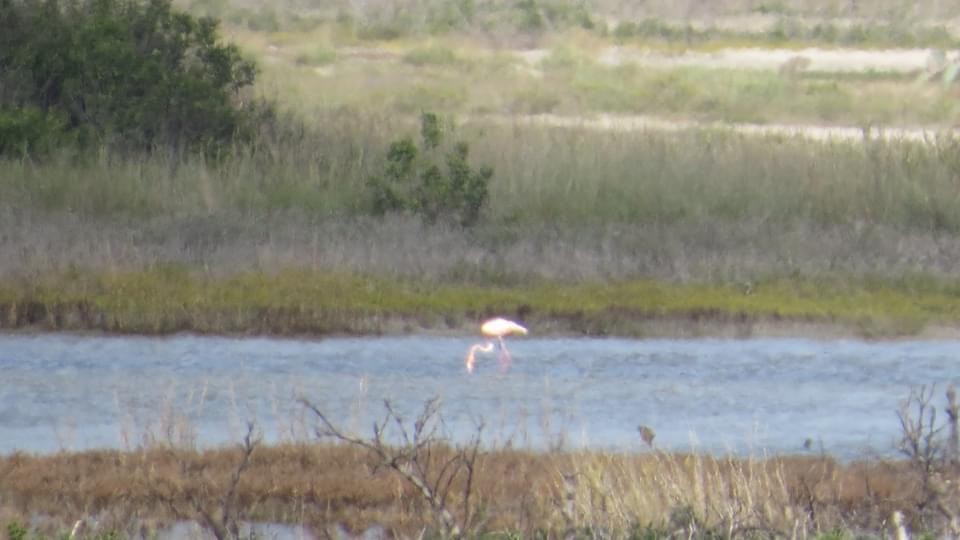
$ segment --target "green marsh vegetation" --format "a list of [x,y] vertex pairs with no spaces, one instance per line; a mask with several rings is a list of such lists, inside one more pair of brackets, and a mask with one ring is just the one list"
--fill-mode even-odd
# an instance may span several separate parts
[[[950,124],[956,116],[955,87],[917,84],[915,73],[788,73],[605,65],[598,59],[609,47],[649,47],[659,52],[708,51],[730,46],[953,46],[931,1],[911,3],[934,22],[902,33],[904,2],[879,2],[882,15],[854,27],[802,22],[803,17],[850,16],[848,3],[653,3],[652,13],[616,12],[615,5],[525,1],[505,6],[467,1],[363,11],[340,5],[299,8],[196,1],[189,9],[225,20],[224,27],[181,15],[159,0],[144,5],[101,0],[62,5],[61,31],[0,34],[0,184],[0,327],[155,333],[178,332],[304,334],[463,331],[490,314],[512,315],[545,332],[639,335],[763,332],[766,324],[831,325],[866,336],[895,336],[959,325],[960,141],[947,135],[920,142],[875,137],[827,142],[796,137],[744,135],[721,127],[675,131],[605,131],[587,127],[552,127],[511,118],[515,114],[653,114],[671,119],[869,125]],[[558,534],[659,538],[674,532],[718,538],[753,531],[836,539],[883,529],[892,510],[904,511],[913,530],[944,531],[937,499],[932,454],[913,453],[906,462],[842,464],[823,456],[742,459],[660,453],[527,452],[500,448],[474,460],[477,535],[518,537]],[[436,530],[436,508],[401,477],[391,476],[361,449],[332,444],[257,446],[206,452],[172,447],[0,459],[0,511],[9,536],[62,535],[62,526],[29,532],[21,525],[38,512],[69,522],[96,513],[103,529],[133,536],[178,519],[258,519],[362,531],[373,523],[407,534]],[[677,17],[676,8],[701,17],[774,14],[784,29],[734,32]],[[31,5],[33,20],[56,3],[0,0],[0,18]],[[433,110],[443,143],[432,145],[423,115]],[[462,504],[464,475],[449,482],[451,506]],[[904,426],[922,444],[924,411]],[[183,77],[167,86],[150,84],[154,75],[171,72]],[[436,459],[465,456],[438,440]],[[151,42],[158,58],[141,64],[135,57]],[[131,69],[95,69],[102,62]],[[27,48],[9,44],[40,37]],[[128,36],[150,37],[129,47]]]
[[[396,315],[427,327],[454,327],[496,312],[519,314],[536,321],[565,320],[575,331],[643,333],[628,321],[655,318],[778,319],[841,322],[870,333],[913,333],[928,324],[952,324],[960,319],[952,307],[958,291],[952,274],[958,256],[955,142],[816,142],[798,138],[759,138],[721,131],[670,133],[614,133],[529,126],[466,125],[457,132],[471,143],[469,159],[495,170],[475,224],[424,219],[414,207],[385,213],[371,206],[370,181],[390,170],[389,140],[396,132],[419,136],[415,125],[348,116],[326,122],[329,131],[274,143],[276,154],[239,152],[213,164],[202,158],[98,158],[92,161],[7,162],[0,186],[6,205],[3,250],[18,255],[3,261],[5,324],[71,328],[85,325],[70,312],[80,306],[104,315],[92,327],[120,331],[264,331],[282,333],[391,331]],[[34,302],[45,304],[42,316],[17,314]]]
[[[661,331],[650,320],[839,322],[869,335],[915,333],[930,325],[955,325],[958,200],[955,194],[958,142],[948,135],[921,143],[866,136],[860,140],[822,142],[795,137],[742,135],[719,127],[678,131],[602,131],[585,126],[560,128],[509,119],[511,113],[652,113],[678,119],[895,123],[952,118],[952,90],[935,84],[918,90],[912,77],[893,74],[843,75],[604,66],[594,54],[617,41],[598,27],[603,17],[571,5],[531,2],[505,9],[523,16],[489,28],[505,30],[506,48],[489,46],[493,35],[473,32],[504,14],[490,5],[451,4],[464,19],[441,30],[413,18],[397,36],[361,29],[374,15],[320,9],[313,24],[278,7],[274,24],[223,27],[239,48],[220,39],[217,22],[178,13],[159,0],[143,5],[103,1],[73,6],[52,21],[65,27],[68,15],[80,22],[56,39],[29,40],[43,32],[4,35],[27,44],[6,55],[0,174],[0,267],[3,325],[141,332],[175,331],[308,333],[389,331],[427,327],[459,327],[490,313],[511,313],[561,330],[638,334]],[[3,3],[5,16],[35,21],[46,5],[23,1]],[[535,63],[516,59],[514,38],[545,46]],[[163,86],[149,81],[169,69],[180,75]],[[235,7],[194,5],[192,9],[223,14]],[[435,124],[438,143],[424,136],[427,117]],[[62,62],[35,63],[62,49]],[[153,58],[138,68],[137,54],[149,49]],[[875,87],[874,100],[852,97]],[[94,70],[102,62],[131,69]],[[98,54],[79,54],[88,41]]]
[[[639,63],[650,54],[640,45],[623,45],[578,31],[551,39],[532,53],[510,49],[491,49],[483,44],[457,41],[455,37],[413,39],[400,43],[337,46],[319,35],[309,34],[303,39],[320,41],[327,50],[341,50],[335,60],[319,66],[303,61],[317,50],[313,45],[279,45],[267,54],[260,94],[285,102],[305,116],[340,106],[414,116],[424,110],[481,117],[538,114],[589,116],[599,114],[648,115],[666,119],[729,122],[917,126],[947,126],[958,117],[954,88],[935,83],[917,83],[923,66],[913,72],[893,71],[843,72],[763,70],[697,65],[670,64],[673,53],[664,53],[662,62],[654,68]],[[255,48],[270,47],[241,31],[237,38]]]
[[433,36],[479,37],[494,44],[527,45],[571,29],[588,31],[602,37],[658,44],[690,46],[721,43],[741,44],[748,42],[762,46],[803,45],[877,47],[950,46],[956,44],[949,21],[960,13],[955,5],[934,0],[911,2],[903,0],[881,0],[865,5],[835,0],[796,0],[792,1],[740,0],[714,2],[687,0],[680,2],[650,1],[640,4],[600,0],[523,0],[509,3],[489,0],[441,0],[380,2],[362,5],[333,0],[305,5],[295,2],[276,2],[267,8],[251,9],[242,2],[225,0],[186,0],[179,4],[190,11],[216,16],[233,27],[262,32],[306,32],[329,27],[338,39],[370,43]]
[[[958,115],[952,89],[916,82],[923,65],[912,70],[827,72],[803,69],[797,72],[673,65],[668,60],[686,52],[712,53],[729,48],[789,49],[802,56],[804,47],[905,48],[955,49],[960,42],[947,23],[956,10],[936,3],[905,3],[858,11],[845,2],[802,3],[792,7],[747,2],[737,7],[689,1],[686,8],[650,1],[641,8],[559,0],[504,3],[436,1],[412,3],[397,2],[384,9],[364,9],[335,3],[317,5],[315,10],[275,7],[289,21],[270,31],[250,29],[241,22],[228,23],[225,31],[231,39],[260,59],[264,71],[257,92],[287,104],[306,115],[341,106],[415,115],[424,110],[475,115],[500,114],[643,114],[714,121],[828,123],[856,125],[951,125]],[[656,70],[635,63],[651,53],[666,60]],[[378,25],[395,29],[384,34],[363,29]],[[429,22],[443,12],[449,24],[438,25]],[[228,3],[209,11],[223,15],[232,9]],[[191,7],[204,10],[200,1]],[[314,21],[304,26],[304,16]]]

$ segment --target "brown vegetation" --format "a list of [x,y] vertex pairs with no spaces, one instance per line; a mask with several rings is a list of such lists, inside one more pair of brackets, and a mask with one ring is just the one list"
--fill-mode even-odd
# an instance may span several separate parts
[[[880,530],[893,510],[917,508],[922,495],[919,482],[906,464],[881,462],[841,464],[828,457],[722,458],[685,454],[619,454],[584,452],[535,453],[505,449],[479,455],[474,482],[474,508],[479,511],[484,531],[517,531],[529,537],[537,530],[561,532],[571,527],[622,531],[644,526],[713,528],[730,533],[764,531],[790,536],[796,531],[812,532],[840,528]],[[243,454],[238,448],[201,451],[156,448],[132,452],[104,451],[38,456],[16,454],[0,458],[0,514],[10,519],[38,514],[50,516],[64,529],[80,517],[97,517],[100,529],[138,533],[141,527],[156,528],[176,519],[202,520],[194,509],[217,507]],[[369,451],[348,446],[319,444],[257,447],[237,486],[238,510],[250,519],[305,524],[315,531],[332,531],[338,524],[353,532],[379,525],[399,536],[410,536],[430,525],[429,504],[402,478],[381,467]],[[439,461],[450,455],[450,448],[433,456]]]
[[121,537],[147,537],[177,521],[198,522],[220,540],[240,537],[241,522],[271,522],[305,526],[323,538],[376,528],[401,539],[425,534],[451,539],[502,533],[530,537],[690,537],[816,537],[833,530],[843,534],[878,533],[890,528],[892,516],[901,515],[910,530],[935,534],[956,534],[960,507],[957,431],[958,407],[954,388],[947,388],[946,423],[937,420],[933,386],[914,389],[900,410],[902,460],[874,459],[844,463],[819,454],[767,457],[669,453],[657,450],[651,436],[643,450],[620,452],[553,450],[544,452],[481,446],[482,425],[467,445],[454,444],[443,436],[444,423],[436,400],[428,400],[415,420],[404,420],[387,401],[386,412],[369,437],[344,431],[307,400],[302,403],[315,418],[318,442],[261,446],[252,423],[239,446],[201,451],[158,441],[133,451],[92,451],[41,456],[19,453],[0,457],[0,521],[28,523],[44,516],[37,533],[59,535],[79,520],[90,525],[86,534],[118,533]]

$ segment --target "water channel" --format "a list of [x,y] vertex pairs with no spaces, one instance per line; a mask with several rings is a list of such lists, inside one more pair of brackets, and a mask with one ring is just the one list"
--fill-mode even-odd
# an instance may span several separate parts
[[[207,447],[240,442],[250,419],[266,442],[312,440],[315,420],[297,400],[305,397],[346,430],[367,435],[387,400],[411,422],[428,397],[440,397],[444,435],[456,441],[467,441],[482,421],[484,443],[491,447],[506,446],[540,449],[555,447],[647,451],[637,431],[642,424],[656,431],[655,445],[660,449],[760,455],[820,451],[844,458],[892,454],[899,434],[897,407],[915,385],[936,383],[940,389],[960,378],[957,341],[868,342],[852,340],[761,339],[635,340],[631,339],[521,338],[508,341],[514,359],[508,370],[500,369],[495,355],[481,356],[476,373],[466,374],[462,358],[474,339],[426,336],[307,340],[209,337],[180,335],[165,338],[0,334],[0,453],[23,451],[40,453],[97,448],[133,448],[158,441]],[[937,391],[935,405],[943,405],[943,392]]]

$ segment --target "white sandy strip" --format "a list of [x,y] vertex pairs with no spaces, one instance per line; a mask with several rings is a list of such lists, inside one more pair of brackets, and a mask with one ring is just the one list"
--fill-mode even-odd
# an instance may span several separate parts
[[[719,69],[778,70],[791,60],[806,59],[804,69],[808,71],[841,73],[853,72],[910,73],[927,69],[933,59],[931,49],[892,49],[882,50],[860,49],[827,49],[815,48],[793,49],[741,48],[726,48],[711,52],[690,51],[676,54],[671,54],[660,51],[628,46],[615,46],[602,49],[595,57],[598,63],[608,66],[635,65],[654,68],[696,67]],[[515,56],[531,67],[538,67],[552,52],[547,49],[533,49],[513,52]]]
[[[761,124],[679,121],[639,115],[598,115],[590,117],[546,115],[511,116],[491,115],[472,117],[468,121],[487,122],[503,125],[525,124],[567,128],[581,128],[605,131],[668,131],[672,132],[697,129],[709,129],[726,130],[749,135],[764,136],[798,136],[820,141],[843,140],[853,141],[865,139],[865,128],[850,126],[827,126],[792,124]],[[923,141],[933,142],[938,136],[960,136],[960,130],[925,127],[910,128],[873,126],[869,131],[869,137],[873,139]]]
[[689,52],[677,55],[670,55],[633,48],[611,47],[602,51],[597,58],[598,62],[612,66],[627,64],[661,68],[682,67],[697,67],[729,69],[777,70],[793,59],[802,58],[809,60],[805,70],[823,72],[888,72],[907,73],[926,69],[932,51],[928,49],[900,49],[880,50],[807,48],[801,49],[728,48],[712,52]]

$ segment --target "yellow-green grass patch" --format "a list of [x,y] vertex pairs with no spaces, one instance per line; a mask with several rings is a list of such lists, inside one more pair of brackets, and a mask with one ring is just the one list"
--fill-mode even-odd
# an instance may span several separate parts
[[511,286],[441,284],[315,271],[243,272],[218,279],[173,266],[144,271],[87,273],[79,272],[39,276],[20,281],[8,280],[0,289],[3,327],[38,327],[43,329],[98,330],[152,334],[186,331],[212,333],[327,334],[366,334],[418,330],[458,331],[485,317],[502,314],[561,332],[604,334],[645,334],[651,321],[742,323],[769,321],[837,323],[855,333],[890,336],[916,333],[929,324],[960,326],[960,288],[957,284],[918,279],[880,280],[785,278],[738,284],[670,283],[644,280],[610,283],[535,283]]

